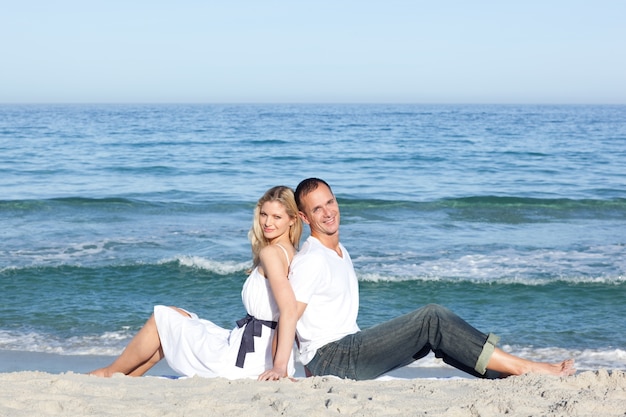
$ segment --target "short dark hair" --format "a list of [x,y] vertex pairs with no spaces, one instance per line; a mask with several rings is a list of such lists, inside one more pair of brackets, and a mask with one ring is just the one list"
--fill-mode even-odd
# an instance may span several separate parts
[[302,202],[302,198],[307,195],[311,192],[317,189],[320,184],[326,185],[332,194],[332,190],[327,182],[321,179],[317,178],[308,178],[301,181],[298,185],[295,191],[295,198],[297,206],[300,211],[303,211]]

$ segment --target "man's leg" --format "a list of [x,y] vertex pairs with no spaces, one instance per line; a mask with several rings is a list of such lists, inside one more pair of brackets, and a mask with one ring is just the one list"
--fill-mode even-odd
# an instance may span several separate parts
[[451,311],[438,305],[431,304],[424,307],[361,332],[361,342],[356,369],[357,379],[369,379],[410,363],[425,356],[431,351],[438,357],[453,366],[476,376],[481,376],[485,373],[487,364],[498,340],[496,336],[484,334],[473,327]]
[[542,374],[564,376],[574,375],[576,371],[573,359],[568,359],[558,363],[536,362],[518,357],[505,352],[500,349],[496,348],[487,365],[490,370],[498,371],[500,375],[505,376],[527,374],[525,373]]
[[375,378],[398,367],[404,366],[427,355],[431,351],[451,365],[477,376],[483,376],[489,359],[495,348],[498,338],[479,331],[446,308],[432,304],[404,315],[329,344],[319,349],[316,356],[307,367],[314,375],[330,374],[347,378],[363,380]]

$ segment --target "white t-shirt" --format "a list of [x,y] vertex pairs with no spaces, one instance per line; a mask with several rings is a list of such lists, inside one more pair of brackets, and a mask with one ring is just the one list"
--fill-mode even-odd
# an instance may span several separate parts
[[307,304],[305,311],[297,324],[297,334],[300,344],[300,360],[305,365],[314,357],[317,349],[329,343],[340,339],[347,335],[355,333],[360,330],[356,322],[359,308],[359,293],[358,282],[351,259],[346,249],[340,244],[343,257],[339,256],[335,251],[323,246],[319,240],[313,237],[309,237],[292,261],[290,272],[290,280],[297,301]]

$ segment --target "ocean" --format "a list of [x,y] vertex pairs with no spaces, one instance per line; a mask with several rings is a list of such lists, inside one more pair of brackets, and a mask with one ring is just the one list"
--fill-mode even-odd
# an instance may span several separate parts
[[[239,294],[252,258],[247,237],[256,200],[272,185],[296,186],[301,179],[315,175],[330,182],[342,212],[341,240],[351,254],[360,283],[361,299],[359,325],[364,328],[433,302],[445,305],[483,331],[499,334],[504,350],[533,359],[555,361],[574,356],[579,370],[626,368],[626,105],[323,105],[319,104],[163,105],[0,105],[0,351],[56,354],[68,358],[117,355],[152,312],[154,304],[178,305],[229,329],[245,314]],[[426,358],[412,365],[415,369],[444,367],[438,360]],[[1,372],[17,365],[0,362]]]

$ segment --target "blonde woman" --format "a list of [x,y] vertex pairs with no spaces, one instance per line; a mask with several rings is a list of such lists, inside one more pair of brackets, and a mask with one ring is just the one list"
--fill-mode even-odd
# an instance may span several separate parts
[[289,266],[296,252],[302,231],[302,227],[293,192],[289,187],[279,186],[270,189],[259,200],[255,208],[253,224],[249,234],[253,256],[253,268],[243,286],[242,300],[248,314],[237,322],[237,327],[231,330],[222,328],[207,320],[201,319],[195,314],[176,307],[155,306],[154,313],[115,361],[108,366],[91,372],[92,375],[107,377],[117,373],[133,376],[141,376],[164,357],[171,368],[182,375],[191,376],[236,378],[256,378],[260,380],[274,380],[294,375],[293,348],[297,318],[295,298],[288,279]]

